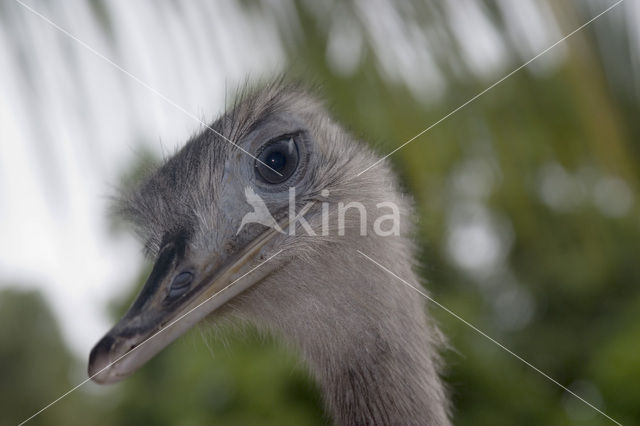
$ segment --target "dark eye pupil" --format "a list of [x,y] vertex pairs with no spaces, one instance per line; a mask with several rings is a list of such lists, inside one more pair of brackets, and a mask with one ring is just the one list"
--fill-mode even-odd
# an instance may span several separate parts
[[258,154],[255,164],[256,174],[259,179],[269,184],[280,184],[286,181],[293,175],[297,168],[299,159],[298,147],[294,137],[283,137],[283,138],[267,143]]
[[269,154],[266,163],[272,168],[279,172],[285,169],[286,163],[286,156],[281,152],[277,151]]

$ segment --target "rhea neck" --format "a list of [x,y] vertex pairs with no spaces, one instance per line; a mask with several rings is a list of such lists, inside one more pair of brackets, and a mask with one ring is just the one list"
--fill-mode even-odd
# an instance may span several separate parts
[[[416,310],[410,305],[398,309],[374,314],[369,311],[369,317],[361,317],[359,327],[349,323],[349,329],[343,329],[345,340],[333,342],[333,350],[317,351],[309,356],[317,366],[315,370],[322,389],[326,404],[337,425],[448,425],[446,402],[442,385],[434,364],[435,346],[422,309]],[[386,280],[379,284],[390,285],[390,281]]]
[[442,387],[429,360],[415,356],[408,351],[392,347],[397,343],[391,342],[381,336],[377,343],[372,341],[359,348],[361,353],[347,359],[328,358],[325,363],[334,367],[317,374],[322,388],[326,405],[336,425],[450,425],[446,413],[447,409]]
[[[299,349],[323,391],[326,406],[336,425],[450,425],[447,415],[447,402],[442,384],[437,371],[437,330],[429,324],[420,295],[354,251],[345,257],[344,251],[332,250],[310,261],[291,263],[286,274],[290,279],[265,284],[259,295],[261,308],[256,314],[274,327]],[[409,263],[403,259],[389,258],[402,256],[405,250],[392,244],[382,247],[369,246],[370,251],[380,262],[393,265],[396,273],[409,282],[418,283]]]

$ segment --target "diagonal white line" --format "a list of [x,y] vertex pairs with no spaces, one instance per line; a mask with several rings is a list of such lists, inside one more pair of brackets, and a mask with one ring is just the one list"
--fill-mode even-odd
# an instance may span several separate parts
[[434,123],[417,134],[389,153],[354,176],[357,177],[361,175],[421,136],[445,120],[476,100],[483,95],[497,86],[534,61],[548,52],[559,44],[566,40],[623,2],[625,0],[618,0],[618,1],[556,42],[526,62],[503,77],[468,100],[444,116]]
[[166,330],[170,328],[200,307],[230,287],[237,282],[268,262],[276,256],[280,254],[284,250],[280,250],[229,284],[177,318],[140,343],[139,345],[119,357],[91,376],[69,390],[56,399],[51,402],[29,417],[17,425],[22,426],[76,390],[119,361],[137,350],[149,341]]
[[128,71],[106,56],[99,52],[91,46],[57,24],[30,6],[19,0],[15,0],[18,4],[38,17],[85,48],[98,57],[111,65],[128,76],[141,85],[158,96],[163,100],[199,123],[226,141],[268,168],[281,177],[283,175],[271,167],[219,132],[204,122],[195,115],[184,108],[135,75]]
[[523,363],[555,384],[581,401],[617,425],[622,426],[620,423],[580,396],[566,387],[543,371],[532,364],[472,324],[432,298],[426,293],[397,275],[393,272],[361,251],[356,249],[358,253],[409,287],[414,290],[433,303],[472,329],[476,332],[490,341]]
[[[147,89],[154,93],[166,102],[201,124],[225,140],[279,175],[279,173],[225,136],[205,123],[196,116],[145,82],[87,44],[34,9],[20,0],[14,0],[20,5],[84,47],[94,54],[125,74]],[[596,20],[624,1],[618,1],[538,54],[473,97],[447,114],[443,117],[356,175],[359,176],[424,134],[512,76],[546,53]],[[416,291],[436,305],[531,368],[605,417],[620,426],[621,424],[596,407],[508,348],[449,309],[434,300],[423,291],[409,283],[359,250],[356,251],[364,257],[411,288]],[[115,360],[93,375],[69,390],[28,418],[21,422],[18,426],[22,426],[88,382],[93,378],[155,337],[178,322],[198,308],[282,252],[282,249],[237,279],[232,282],[146,339],[138,346]]]

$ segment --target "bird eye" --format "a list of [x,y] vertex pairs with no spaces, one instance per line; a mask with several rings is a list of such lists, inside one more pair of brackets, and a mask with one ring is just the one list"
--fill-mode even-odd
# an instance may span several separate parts
[[279,184],[284,182],[292,176],[296,170],[299,160],[298,148],[294,137],[286,137],[267,144],[260,152],[255,163],[255,167],[257,176],[269,184]]
[[193,273],[185,271],[177,275],[174,279],[171,285],[169,292],[169,296],[170,298],[179,296],[185,293],[189,287],[193,279]]

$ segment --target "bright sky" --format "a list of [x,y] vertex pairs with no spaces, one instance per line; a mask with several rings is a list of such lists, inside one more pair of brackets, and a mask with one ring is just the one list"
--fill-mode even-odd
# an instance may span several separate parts
[[[0,32],[0,153],[0,285],[42,289],[60,319],[66,339],[78,354],[85,357],[92,345],[111,326],[105,310],[108,301],[128,292],[143,263],[139,244],[125,233],[115,235],[109,230],[108,200],[122,175],[134,164],[142,144],[160,156],[172,152],[202,125],[39,18],[15,3],[6,16],[8,23]],[[233,2],[202,10],[183,6],[184,17],[176,14],[171,3],[108,1],[116,43],[111,45],[84,0],[47,4],[33,3],[37,10],[184,108],[204,120],[210,120],[223,108],[225,84],[232,88],[249,72],[255,75],[274,74],[285,60],[271,22],[244,18]],[[223,41],[212,47],[211,39]],[[26,73],[19,60],[26,60]]]

